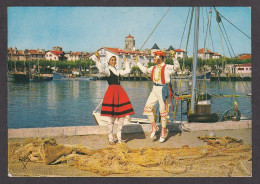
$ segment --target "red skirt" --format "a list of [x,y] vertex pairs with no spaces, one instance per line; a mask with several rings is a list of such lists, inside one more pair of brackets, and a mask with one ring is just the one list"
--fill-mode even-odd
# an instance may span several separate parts
[[104,96],[101,109],[101,116],[106,116],[119,118],[117,117],[125,117],[123,116],[134,114],[134,111],[128,96],[123,88],[119,85],[109,85],[109,86]]

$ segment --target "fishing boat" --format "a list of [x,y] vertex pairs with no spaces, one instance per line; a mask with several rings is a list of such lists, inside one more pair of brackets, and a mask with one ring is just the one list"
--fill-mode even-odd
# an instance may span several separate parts
[[65,74],[57,73],[53,73],[53,80],[58,81],[62,80],[75,81],[90,81],[91,79],[91,78],[87,76],[77,77],[73,77]]
[[82,81],[87,81],[91,80],[91,78],[87,76],[82,76],[84,77],[76,77],[75,80]]
[[95,81],[99,78],[95,77],[90,77],[91,82],[92,81]]
[[15,82],[29,82],[29,81],[30,77],[29,79],[29,74],[28,74],[25,72],[17,72],[12,74]]
[[59,80],[68,80],[69,77],[63,74],[57,73],[53,73],[53,80],[56,80],[54,81]]
[[41,74],[37,75],[31,75],[29,79],[30,82],[36,82],[45,81],[49,81],[53,80],[53,78],[52,74]]

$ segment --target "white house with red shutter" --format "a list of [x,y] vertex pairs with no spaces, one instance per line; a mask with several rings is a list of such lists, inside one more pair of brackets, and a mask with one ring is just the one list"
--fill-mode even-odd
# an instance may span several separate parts
[[207,49],[202,48],[198,50],[198,58],[205,59],[212,59],[213,57],[214,52],[213,52],[208,49]]
[[67,58],[67,61],[76,61],[80,60],[84,58],[84,54],[80,52],[70,52],[72,51],[65,53],[65,57]]
[[214,59],[218,59],[222,57],[222,55],[217,53],[214,53],[212,57]]
[[[130,64],[130,68],[133,68],[131,67],[136,66],[136,62],[133,59],[134,55],[137,55],[139,62],[145,66],[147,66],[149,61],[152,61],[153,57],[150,55],[145,54],[147,53],[136,51],[126,51],[119,48],[117,48],[103,47],[99,49],[98,52],[100,56],[101,64],[105,66],[108,66],[108,62],[111,57],[114,56],[117,58],[116,68],[120,70],[120,69],[124,68],[124,63],[123,56],[125,56]],[[89,56],[89,60],[90,59],[94,61],[97,61],[97,59],[94,53]]]
[[63,56],[64,56],[64,52],[62,51],[50,51],[46,52],[45,56],[46,60],[57,61],[62,60]]
[[176,59],[180,59],[179,58],[183,59],[185,56],[186,54],[187,56],[186,52],[187,53],[185,50],[181,49],[175,49],[175,55]]

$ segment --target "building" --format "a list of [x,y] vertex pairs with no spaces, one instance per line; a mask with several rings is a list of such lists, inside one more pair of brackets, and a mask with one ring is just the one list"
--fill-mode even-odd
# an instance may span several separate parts
[[54,48],[53,46],[53,51],[62,51],[62,47],[56,46]]
[[155,43],[151,49],[151,56],[154,56],[153,52],[155,52],[159,50],[160,50],[160,49],[156,43]]
[[64,60],[65,56],[64,57],[65,53],[62,51],[49,51],[47,52],[46,52],[45,56],[46,60],[57,61],[59,61]]
[[170,51],[174,51],[175,50],[172,46],[171,44],[167,50],[165,50],[166,57],[169,58],[170,56]]
[[76,61],[85,59],[85,55],[83,53],[79,52],[75,52],[69,51],[71,52],[65,52],[65,57],[67,61]]
[[251,64],[252,63],[245,63],[247,64],[236,65],[235,68],[235,73],[240,74],[252,75],[251,74],[251,69],[252,71]]
[[46,60],[57,61],[65,60],[65,54],[63,50],[62,52],[62,47],[56,46],[52,48],[54,49],[52,50],[50,50],[45,53],[45,58]]
[[214,59],[218,59],[222,58],[222,55],[218,54],[219,53],[214,53],[212,57]]
[[182,59],[186,57],[187,53],[185,50],[181,49],[175,49],[175,55],[176,59]]
[[15,48],[10,47],[9,49],[8,47],[8,60],[21,61],[25,61],[30,59],[28,58],[30,58],[28,54],[21,50],[18,50],[15,46]]
[[[154,58],[152,56],[145,54],[147,53],[136,51],[126,51],[119,48],[117,48],[103,47],[98,50],[100,57],[101,63],[105,68],[106,66],[107,68],[109,59],[113,56],[115,56],[117,60],[116,67],[119,70],[124,68],[124,63],[123,56],[125,56],[128,60],[130,64],[130,68],[133,68],[131,67],[136,66],[136,62],[134,61],[133,60],[134,55],[137,55],[139,59],[139,62],[145,66],[147,66],[149,61],[150,61]],[[96,61],[96,57],[94,53],[89,56],[89,59],[91,59],[94,61]]]
[[251,54],[240,54],[238,58],[241,59],[251,59]]
[[207,49],[202,48],[198,50],[198,58],[205,59],[212,59],[213,57],[214,52],[213,52],[208,49]]
[[25,52],[29,57],[30,60],[40,60],[45,59],[45,50],[43,49],[40,51],[39,49],[35,50],[30,50],[26,49]]
[[124,50],[127,51],[135,51],[135,42],[134,37],[129,34],[126,38],[125,41],[125,45]]
[[227,64],[225,65],[225,69],[224,73],[231,74],[235,74],[236,72],[236,65],[234,64]]

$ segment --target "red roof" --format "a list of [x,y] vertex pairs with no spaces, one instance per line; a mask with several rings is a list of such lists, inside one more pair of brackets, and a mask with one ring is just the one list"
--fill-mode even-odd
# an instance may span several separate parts
[[20,50],[18,51],[18,55],[24,55],[24,52]]
[[115,48],[104,47],[105,49],[110,51],[118,55],[122,55],[119,53],[125,53],[125,51],[121,49]]
[[59,57],[61,57],[61,54],[63,54],[63,51],[49,51]]
[[212,54],[215,56],[222,56],[220,54],[216,53]]
[[83,55],[79,52],[74,52],[76,53],[72,53],[71,55]]
[[204,48],[202,48],[198,50],[199,55],[200,54],[205,53],[213,53],[213,52],[207,49],[206,48],[204,53]]
[[180,49],[175,49],[175,52],[186,52],[184,50]]
[[236,67],[251,67],[251,63],[245,63],[247,64],[236,65]]
[[37,50],[28,50],[28,53],[33,54],[43,54],[41,55],[46,54]]
[[132,38],[134,37],[129,34],[126,38]]
[[145,54],[145,52],[133,51],[127,51],[117,48],[104,47],[104,49],[105,49],[117,55],[119,55],[126,54],[124,55],[134,54],[141,55],[141,56]]
[[251,54],[244,54],[239,57],[241,59],[250,59],[251,58]]

